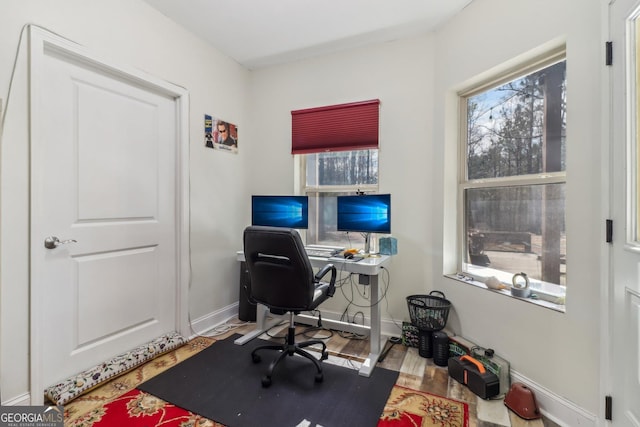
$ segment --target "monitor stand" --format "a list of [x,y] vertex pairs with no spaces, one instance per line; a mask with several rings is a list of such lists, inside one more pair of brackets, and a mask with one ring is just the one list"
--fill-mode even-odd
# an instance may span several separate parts
[[369,233],[363,233],[365,238],[364,255],[366,257],[379,257],[379,255],[377,254],[372,254],[370,253],[371,245],[370,246],[371,240],[371,233],[367,232]]

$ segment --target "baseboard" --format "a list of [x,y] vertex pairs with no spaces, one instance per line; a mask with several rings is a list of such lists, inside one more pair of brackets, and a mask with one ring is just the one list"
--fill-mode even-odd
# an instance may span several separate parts
[[189,339],[193,338],[199,335],[206,335],[209,331],[233,318],[237,318],[239,305],[237,302],[193,320],[190,319],[190,335]]
[[3,406],[29,406],[31,403],[30,393],[25,393],[23,394],[13,398],[6,401],[2,401],[1,404]]
[[511,370],[511,382],[521,382],[531,389],[534,393],[541,412],[545,417],[559,425],[570,427],[574,426],[589,427],[594,427],[598,425],[598,417],[559,395],[542,386],[513,370]]
[[382,335],[389,336],[402,337],[402,321],[397,321],[389,319],[382,319],[381,324],[381,331]]

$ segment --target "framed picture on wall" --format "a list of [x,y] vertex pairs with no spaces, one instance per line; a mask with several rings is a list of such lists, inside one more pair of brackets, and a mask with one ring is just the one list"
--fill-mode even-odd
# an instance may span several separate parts
[[229,122],[204,114],[205,147],[217,150],[225,151],[237,154],[238,148],[238,126]]

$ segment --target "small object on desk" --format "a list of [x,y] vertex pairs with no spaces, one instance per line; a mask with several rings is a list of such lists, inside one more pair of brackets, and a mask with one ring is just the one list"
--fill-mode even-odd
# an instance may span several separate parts
[[308,249],[306,250],[307,256],[312,256],[328,258],[328,257],[332,256],[331,252],[319,250],[312,250]]
[[305,246],[305,250],[308,256],[311,256],[324,258],[328,258],[340,253],[343,250],[340,248],[334,248],[325,246],[313,245],[308,245],[310,246]]
[[353,262],[357,262],[365,258],[363,257],[365,256],[358,255],[359,251],[354,248],[350,248],[352,249],[345,249],[342,253],[341,255],[337,255],[335,256],[340,257],[346,261]]
[[379,250],[380,254],[387,255],[396,255],[398,250],[397,247],[397,239],[393,237],[381,237],[379,240]]

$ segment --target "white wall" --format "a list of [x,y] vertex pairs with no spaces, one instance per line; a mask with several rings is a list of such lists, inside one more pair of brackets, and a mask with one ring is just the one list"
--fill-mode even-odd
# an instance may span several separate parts
[[[566,42],[567,54],[567,177],[566,208],[567,238],[567,296],[566,313],[562,314],[443,278],[438,270],[432,270],[433,283],[453,299],[460,331],[474,341],[495,349],[510,361],[514,370],[594,414],[599,410],[600,301],[600,250],[604,242],[601,233],[604,221],[601,217],[600,171],[601,121],[600,79],[604,68],[602,55],[600,3],[596,0],[536,1],[476,0],[436,34],[436,104],[444,107],[436,109],[436,128],[437,154],[434,169],[445,185],[438,188],[436,197],[445,207],[445,213],[439,210],[437,224],[444,225],[445,233],[428,242],[436,251],[455,236],[455,224],[450,221],[455,205],[456,174],[449,168],[456,156],[456,117],[455,92],[466,87],[481,75],[502,68],[517,57],[530,56],[534,50]],[[435,265],[450,265],[451,253],[437,253]]]
[[[392,193],[394,207],[392,229],[400,250],[392,263],[388,311],[383,305],[383,316],[401,320],[409,318],[405,296],[442,289],[454,305],[449,322],[456,332],[485,347],[491,347],[511,362],[514,371],[592,414],[599,412],[599,276],[600,221],[599,166],[601,44],[600,39],[600,3],[596,0],[476,0],[460,14],[432,35],[334,54],[252,72],[251,81],[251,137],[257,144],[251,148],[249,186],[251,192],[292,192],[294,160],[290,154],[290,110],[376,98],[381,99],[380,191]],[[568,113],[567,172],[568,302],[564,314],[444,278],[443,273],[450,273],[455,238],[456,202],[457,107],[455,93],[476,78],[548,43],[557,45],[564,39],[567,45]],[[347,305],[338,293],[326,306],[339,312]]]
[[[36,24],[85,46],[97,55],[110,59],[117,64],[134,67],[188,89],[190,94],[190,145],[192,282],[190,289],[190,318],[196,319],[234,303],[238,300],[238,269],[234,259],[235,250],[241,246],[241,231],[246,224],[242,214],[248,210],[245,176],[249,146],[246,130],[247,93],[249,72],[191,34],[173,23],[141,1],[123,0],[8,0],[0,3],[0,97],[8,113],[2,149],[2,178],[0,194],[1,271],[0,370],[2,400],[21,402],[29,393],[28,363],[29,359],[28,262],[28,157],[25,47],[23,43],[12,96],[8,107],[6,101],[12,67],[21,29],[26,23]],[[204,148],[203,116],[205,112],[239,125],[239,154],[235,155]]]
[[[397,240],[401,255],[393,258],[388,304],[382,303],[383,317],[393,317],[399,322],[408,317],[405,297],[411,293],[423,293],[429,286],[427,279],[431,257],[424,243],[426,237],[435,231],[430,222],[435,207],[424,183],[432,159],[433,60],[433,36],[423,37],[388,43],[369,48],[347,51],[253,72],[251,91],[253,101],[250,108],[252,137],[256,142],[251,151],[250,189],[256,193],[293,192],[294,160],[291,154],[291,110],[372,99],[380,99],[380,149],[379,156],[380,192],[392,192],[393,211],[392,218],[392,231]],[[325,303],[323,307],[340,312],[346,307],[345,301],[337,291],[335,297]],[[358,308],[351,308],[351,316]]]

